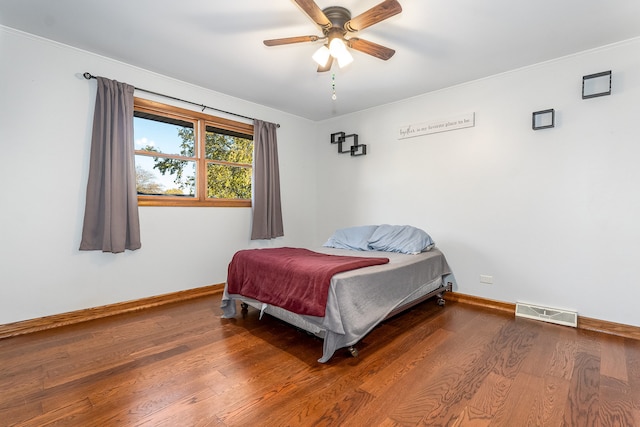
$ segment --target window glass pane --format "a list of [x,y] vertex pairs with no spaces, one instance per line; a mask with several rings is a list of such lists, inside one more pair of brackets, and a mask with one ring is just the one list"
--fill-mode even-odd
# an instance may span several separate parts
[[138,194],[145,195],[169,195],[194,196],[196,192],[195,166],[195,162],[161,157],[154,157],[142,155],[135,155],[136,171],[136,183]]
[[194,128],[193,123],[136,111],[134,114],[134,133],[135,149],[140,150],[194,157]]
[[215,128],[211,126],[206,126],[205,158],[209,159],[235,163],[252,164],[253,148],[253,142],[251,137],[233,132]]
[[251,168],[215,164],[209,163],[207,166],[207,198],[240,199],[251,199]]
[[252,193],[253,126],[195,112],[134,97],[134,121],[135,157],[139,202],[146,206],[197,206],[250,206]]

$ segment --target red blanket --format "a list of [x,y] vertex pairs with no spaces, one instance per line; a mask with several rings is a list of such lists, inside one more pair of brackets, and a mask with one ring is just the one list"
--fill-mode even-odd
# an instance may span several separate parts
[[227,287],[229,293],[241,295],[284,308],[295,313],[316,316],[324,316],[331,278],[334,274],[363,267],[389,263],[389,258],[373,258],[327,255],[300,248],[286,248],[276,248],[241,250],[235,254],[228,268]]

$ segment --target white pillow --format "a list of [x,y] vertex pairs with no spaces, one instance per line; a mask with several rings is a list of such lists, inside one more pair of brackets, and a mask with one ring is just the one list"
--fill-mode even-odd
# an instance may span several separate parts
[[424,231],[418,228],[406,225],[392,225],[384,224],[377,227],[375,231],[368,240],[369,249],[379,251],[396,252],[408,254],[417,254],[421,252],[430,250],[435,244],[429,235]]

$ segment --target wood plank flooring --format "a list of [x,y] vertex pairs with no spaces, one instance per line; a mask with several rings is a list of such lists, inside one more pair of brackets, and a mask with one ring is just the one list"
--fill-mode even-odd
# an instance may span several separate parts
[[0,426],[419,426],[640,426],[640,341],[542,323],[451,301],[443,309],[430,300],[381,324],[357,346],[361,355],[355,359],[342,349],[326,364],[318,364],[323,342],[266,315],[261,321],[255,309],[235,319],[220,319],[219,294],[37,333],[0,340]]

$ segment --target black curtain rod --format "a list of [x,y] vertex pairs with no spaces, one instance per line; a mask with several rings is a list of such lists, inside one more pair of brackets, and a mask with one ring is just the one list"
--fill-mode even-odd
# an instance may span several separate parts
[[[136,87],[135,86],[135,90],[141,91],[166,98],[185,103],[200,107],[202,107],[202,111],[208,109],[243,118],[251,120],[255,120],[254,118],[231,112],[200,104],[189,101],[175,97],[144,89]],[[96,79],[96,76],[94,76],[88,72],[84,72],[83,75],[85,79]],[[275,124],[279,129],[280,124]]]

